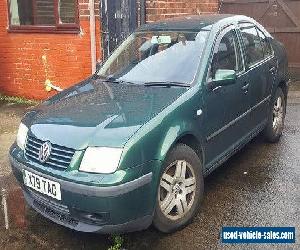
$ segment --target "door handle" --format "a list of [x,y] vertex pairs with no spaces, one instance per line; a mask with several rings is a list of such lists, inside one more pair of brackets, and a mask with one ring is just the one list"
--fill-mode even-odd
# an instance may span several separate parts
[[222,88],[222,86],[218,86],[214,87],[211,91],[213,92],[217,91],[217,90]]
[[269,72],[272,74],[276,73],[275,72],[275,66],[271,67],[270,66]]
[[245,94],[248,92],[249,88],[249,83],[245,83],[247,84],[243,85],[241,89],[245,92]]
[[242,90],[248,90],[249,88],[249,83],[245,84],[243,87],[242,85]]

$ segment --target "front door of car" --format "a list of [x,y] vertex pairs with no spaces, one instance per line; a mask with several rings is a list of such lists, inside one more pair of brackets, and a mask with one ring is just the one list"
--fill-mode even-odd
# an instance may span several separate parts
[[254,130],[264,125],[267,118],[268,108],[276,67],[276,63],[274,59],[273,52],[271,47],[262,31],[251,23],[240,24],[240,29],[245,57],[245,64],[247,69],[247,73],[249,77],[249,91],[251,114],[251,119],[248,125],[250,130]]
[[[209,169],[211,167],[224,156],[232,150],[236,145],[247,133],[247,123],[249,118],[247,114],[249,107],[248,90],[249,82],[248,76],[245,72],[241,48],[235,27],[231,26],[221,31],[215,43],[211,62],[206,83],[204,87],[205,91],[204,99],[205,103],[205,128],[204,128],[206,140],[205,150],[206,160],[206,165]],[[230,72],[234,73],[233,78]]]

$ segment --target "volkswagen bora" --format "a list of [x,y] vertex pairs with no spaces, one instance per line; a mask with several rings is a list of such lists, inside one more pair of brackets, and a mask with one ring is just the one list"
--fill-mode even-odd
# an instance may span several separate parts
[[26,114],[20,125],[16,141],[11,147],[10,158],[13,171],[23,189],[26,202],[38,212],[52,221],[78,231],[106,233],[142,230],[153,224],[159,231],[170,232],[180,229],[191,221],[201,204],[204,188],[204,177],[218,167],[260,132],[270,142],[278,142],[283,130],[288,86],[287,59],[284,47],[269,34],[262,26],[252,19],[244,16],[224,15],[209,15],[176,19],[145,25],[129,36],[110,56],[96,74],[74,86],[50,98]]

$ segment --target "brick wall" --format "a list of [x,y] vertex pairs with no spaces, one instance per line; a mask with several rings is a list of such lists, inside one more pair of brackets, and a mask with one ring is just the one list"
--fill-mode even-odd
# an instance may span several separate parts
[[[23,96],[27,98],[43,99],[51,95],[55,94],[55,90],[49,93],[45,91],[45,80],[49,79],[53,84],[63,88],[67,87],[87,77],[91,72],[89,20],[88,0],[79,0],[80,24],[80,33],[76,34],[26,33],[14,33],[8,31],[8,18],[7,1],[0,1],[0,93],[11,95]],[[96,27],[97,47],[97,58],[100,58],[100,23],[97,17]],[[99,1],[95,2],[95,14],[99,17]]]
[[[78,0],[79,6],[79,11],[80,19],[83,20],[89,20],[89,0]],[[99,21],[99,0],[95,0],[95,5],[94,7],[95,11],[95,15],[98,19]]]
[[[88,4],[89,0],[78,0],[79,5],[80,25],[80,33],[76,34],[22,33],[14,33],[8,31],[8,20],[7,1],[0,1],[0,93],[36,99],[43,99],[56,93],[54,90],[49,93],[45,91],[45,82],[48,78],[54,85],[65,88],[74,84],[85,78],[91,74],[90,38],[89,25],[89,11]],[[146,20],[150,22],[177,16],[217,12],[218,8],[218,0],[146,0]],[[97,59],[101,59],[100,36],[99,0],[95,0],[96,30]]]
[[217,13],[219,5],[219,0],[146,0],[146,16],[147,22],[151,22],[174,17],[189,15],[194,15],[208,13]]

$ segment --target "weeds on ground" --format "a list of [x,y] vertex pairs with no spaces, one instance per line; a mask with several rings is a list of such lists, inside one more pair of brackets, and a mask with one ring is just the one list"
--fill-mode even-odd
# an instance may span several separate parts
[[39,104],[39,102],[34,100],[29,100],[24,98],[18,97],[8,96],[2,95],[0,92],[0,102],[2,101],[18,104],[35,105]]
[[121,250],[123,245],[124,241],[123,237],[119,235],[113,235],[112,238],[113,243],[112,246],[109,247],[108,250]]

